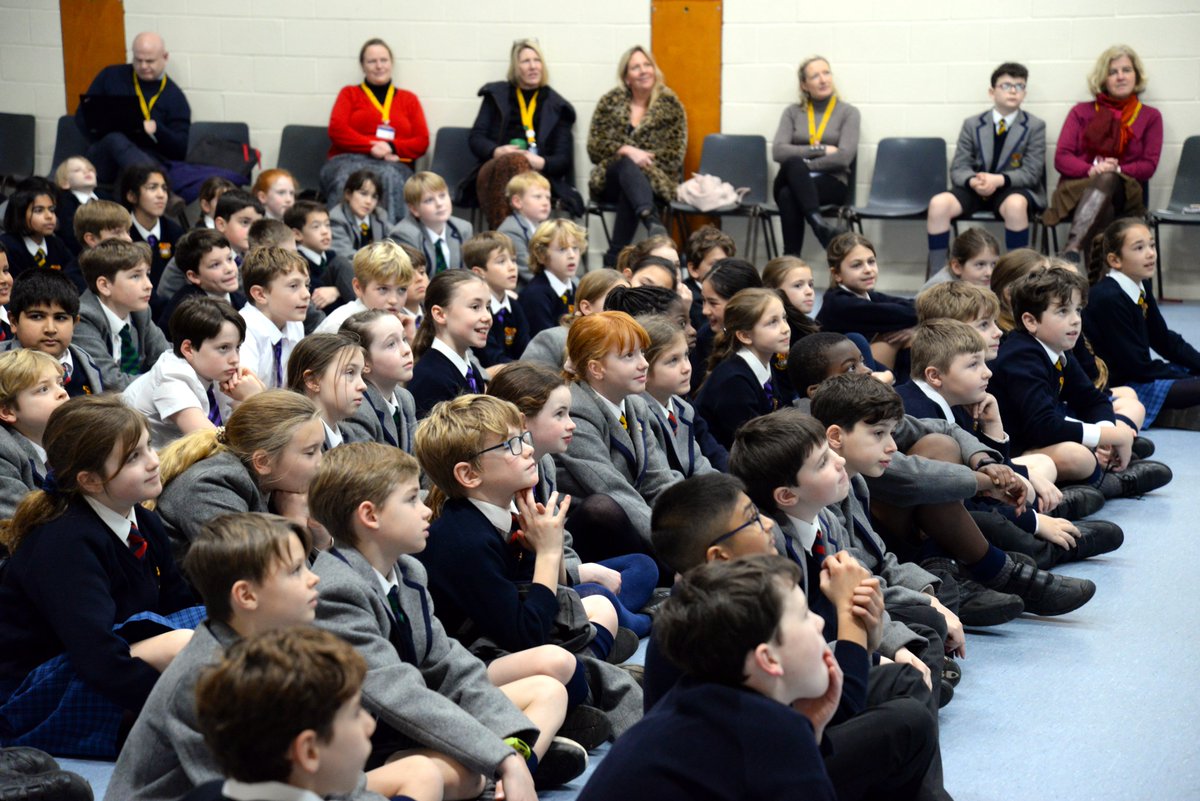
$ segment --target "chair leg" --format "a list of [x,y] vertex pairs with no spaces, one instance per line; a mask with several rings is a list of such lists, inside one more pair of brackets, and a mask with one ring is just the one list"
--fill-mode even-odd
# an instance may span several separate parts
[[747,217],[747,241],[746,252],[751,263],[756,263],[757,247],[757,213],[753,209]]
[[777,257],[778,254],[774,234],[774,229],[772,219],[769,214],[760,214],[759,217],[762,228],[762,235],[767,255],[768,261]]

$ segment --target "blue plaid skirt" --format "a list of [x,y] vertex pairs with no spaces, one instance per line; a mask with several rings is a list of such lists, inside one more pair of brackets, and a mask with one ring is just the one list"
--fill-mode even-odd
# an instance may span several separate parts
[[[1134,390],[1139,400],[1145,408],[1146,416],[1142,428],[1149,428],[1162,409],[1166,397],[1171,387],[1177,379],[1169,378],[1167,379],[1159,379],[1144,383],[1131,383],[1127,385]],[[1188,376],[1187,371],[1170,364],[1171,369],[1179,371],[1179,377],[1184,378]]]
[[[125,710],[79,677],[66,654],[61,654],[39,666],[15,687],[0,687],[0,697],[7,696],[0,706],[0,747],[27,746],[38,748],[57,756],[115,759],[119,751],[117,738]],[[205,619],[205,607],[195,606],[164,616],[151,612],[138,613],[114,628],[118,632],[127,625],[139,623],[139,634],[146,626],[157,624],[162,630],[193,629]]]

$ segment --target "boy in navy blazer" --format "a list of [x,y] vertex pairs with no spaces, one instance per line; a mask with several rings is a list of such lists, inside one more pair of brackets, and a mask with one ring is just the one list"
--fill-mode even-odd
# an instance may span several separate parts
[[1081,275],[1064,269],[1051,268],[1034,270],[1011,286],[1013,317],[1019,326],[1001,345],[989,387],[996,398],[1013,453],[1044,453],[1054,461],[1060,481],[1085,482],[1100,489],[1109,498],[1139,495],[1167,484],[1172,476],[1168,467],[1158,462],[1130,459],[1136,429],[1128,419],[1118,419],[1108,398],[1091,383],[1078,361],[1065,355],[1074,348],[1082,329],[1081,310],[1087,299],[1088,283]]
[[1006,251],[1029,246],[1029,211],[1045,208],[1045,122],[1020,108],[1026,96],[1028,70],[1023,64],[1007,62],[993,70],[989,92],[994,104],[992,109],[966,119],[961,129],[950,171],[951,189],[931,198],[927,220],[930,274],[946,269],[951,219],[988,209],[1004,221]]
[[529,321],[513,294],[518,278],[518,266],[512,240],[501,232],[484,232],[473,237],[465,243],[463,250],[464,265],[487,283],[491,296],[489,301],[493,322],[486,345],[472,350],[485,368],[519,359],[530,339]]
[[543,330],[558,326],[562,316],[575,313],[576,301],[575,294],[578,282],[575,276],[587,246],[587,234],[581,227],[567,219],[547,220],[538,227],[529,243],[529,267],[534,276],[521,292],[520,301],[529,323],[531,336]]
[[778,798],[833,799],[838,797],[824,766],[821,746],[825,728],[839,705],[843,674],[821,635],[821,618],[809,610],[802,590],[797,586],[799,567],[779,557],[765,555],[703,565],[685,575],[656,618],[659,642],[667,656],[688,673],[642,722],[616,743],[580,795],[580,801],[620,798],[687,798],[691,799]]

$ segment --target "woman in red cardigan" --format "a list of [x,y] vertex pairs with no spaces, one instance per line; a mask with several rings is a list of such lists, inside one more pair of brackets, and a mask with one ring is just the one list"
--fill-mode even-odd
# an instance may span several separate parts
[[360,62],[365,80],[360,84],[342,87],[331,112],[328,131],[332,143],[327,162],[321,172],[322,193],[330,209],[342,200],[343,187],[348,175],[360,169],[370,169],[378,175],[381,188],[381,202],[386,205],[392,219],[401,219],[406,212],[403,196],[403,183],[413,175],[412,163],[427,151],[429,143],[429,133],[420,102],[414,94],[392,86],[393,58],[391,49],[382,39],[374,38],[367,41],[360,50]]
[[1142,104],[1139,98],[1147,83],[1145,69],[1136,52],[1126,45],[1115,45],[1101,54],[1088,80],[1095,99],[1075,105],[1066,118],[1057,145],[1054,164],[1061,177],[1049,210],[1043,215],[1047,225],[1053,225],[1075,214],[1063,256],[1077,263],[1088,263],[1087,253],[1094,237],[1116,216],[1141,216],[1146,213],[1144,187],[1156,171],[1161,153],[1163,137],[1162,116],[1158,110]]

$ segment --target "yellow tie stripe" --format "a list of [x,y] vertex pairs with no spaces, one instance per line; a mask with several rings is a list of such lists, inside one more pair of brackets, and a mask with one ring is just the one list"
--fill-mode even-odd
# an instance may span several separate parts
[[1148,316],[1148,303],[1144,291],[1140,291],[1137,303],[1142,312],[1144,318]]
[[46,253],[43,248],[38,248],[34,257],[35,258],[35,262],[39,268],[41,267],[45,267],[46,263]]
[[997,129],[997,135],[1003,135],[1007,130],[1007,125],[1005,120],[1001,119],[998,124]]
[[627,432],[629,428],[627,419],[625,415],[621,414],[619,419],[620,423]]

